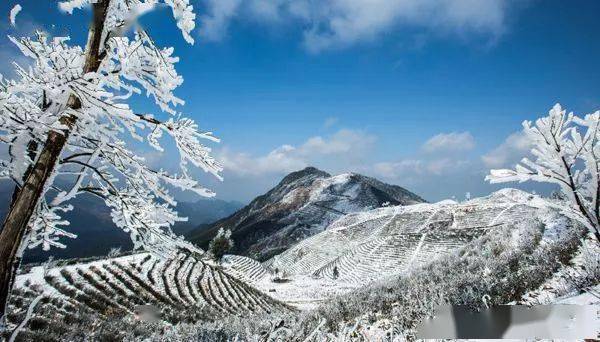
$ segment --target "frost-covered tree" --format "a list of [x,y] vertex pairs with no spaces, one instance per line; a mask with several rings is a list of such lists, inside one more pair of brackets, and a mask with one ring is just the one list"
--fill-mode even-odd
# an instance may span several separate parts
[[563,212],[563,214],[582,223],[595,235],[596,239],[600,241],[600,110],[581,118],[571,113],[566,113],[558,103],[549,112],[548,116],[536,120],[534,124],[528,120],[523,123],[523,132],[533,147],[531,151],[534,159],[524,158],[513,171],[508,169],[492,170],[486,179],[492,183],[536,181],[557,184],[565,201],[558,205],[546,202]]
[[233,248],[234,243],[231,237],[231,232],[229,229],[225,230],[221,227],[215,236],[209,244],[209,250],[212,255],[216,261],[220,261],[227,252]]
[[[201,132],[194,121],[182,115],[176,108],[185,103],[173,93],[184,80],[174,69],[179,59],[173,55],[173,48],[158,48],[147,30],[137,24],[136,17],[158,6],[168,6],[185,40],[191,44],[195,15],[189,0],[66,0],[58,3],[61,9],[70,14],[85,7],[92,7],[92,16],[86,47],[71,44],[68,37],[51,37],[40,31],[33,37],[9,38],[31,62],[30,67],[14,63],[17,77],[11,80],[0,77],[0,142],[7,146],[8,156],[0,161],[0,177],[11,180],[16,186],[0,235],[0,312],[4,312],[5,304],[18,261],[25,247],[64,247],[59,237],[76,237],[63,228],[69,223],[61,217],[72,208],[72,199],[81,194],[90,194],[101,198],[110,209],[114,224],[130,234],[135,247],[158,251],[167,251],[178,245],[186,245],[185,241],[175,236],[169,228],[177,221],[184,220],[173,209],[176,203],[168,189],[172,187],[192,191],[202,196],[213,196],[212,192],[201,186],[191,175],[189,166],[198,167],[220,179],[221,166],[210,155],[210,149],[202,144],[202,140],[219,141],[209,132]],[[142,157],[134,152],[133,144],[142,141],[158,151],[163,151],[161,144],[163,135],[170,136],[180,155],[179,171],[173,173],[150,167]],[[152,99],[164,114],[162,119],[149,114],[136,112],[127,103],[137,93]]]

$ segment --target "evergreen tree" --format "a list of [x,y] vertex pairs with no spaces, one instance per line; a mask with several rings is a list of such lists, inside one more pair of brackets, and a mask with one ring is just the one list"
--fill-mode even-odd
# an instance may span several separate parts
[[216,236],[211,241],[209,245],[209,250],[212,255],[216,261],[221,261],[222,257],[230,250],[233,248],[234,243],[231,237],[231,232],[229,229],[225,230],[222,228],[220,228]]

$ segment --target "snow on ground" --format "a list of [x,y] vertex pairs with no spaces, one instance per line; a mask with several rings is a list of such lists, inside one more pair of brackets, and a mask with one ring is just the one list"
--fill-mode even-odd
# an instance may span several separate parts
[[[550,240],[561,234],[567,222],[552,210],[530,205],[539,202],[539,197],[519,190],[505,189],[484,198],[473,199],[465,202],[444,201],[432,204],[424,203],[406,206],[385,207],[346,215],[335,221],[323,232],[303,240],[285,252],[263,263],[262,277],[252,279],[253,285],[277,299],[301,308],[312,308],[325,299],[351,291],[388,276],[397,275],[434,260],[480,236],[487,230],[503,225],[509,226],[525,221],[546,223],[545,239]],[[282,275],[283,282],[272,282],[275,273]],[[522,238],[516,230],[513,238],[516,244]],[[255,274],[259,271],[247,271]]]
[[266,278],[261,281],[253,284],[258,288],[272,297],[302,310],[314,309],[325,300],[348,292],[356,288],[356,285],[340,282],[333,280],[300,275],[287,278],[281,282],[276,282]]
[[[240,279],[273,298],[302,309],[312,309],[325,300],[351,291],[388,276],[401,274],[415,267],[432,261],[480,236],[485,230],[501,224],[510,224],[518,220],[539,220],[546,223],[545,240],[560,235],[565,223],[550,210],[529,207],[528,203],[539,198],[518,190],[507,189],[482,198],[460,203],[447,201],[431,204],[387,207],[346,215],[336,221],[325,231],[302,241],[287,251],[262,264],[250,258],[239,256],[226,256],[221,264],[214,264],[207,259],[202,262],[214,269],[222,269],[233,277]],[[43,266],[33,267],[29,273],[20,275],[16,278],[16,287],[23,287],[24,283],[45,285],[44,271],[60,280],[60,272],[65,269],[71,273],[94,266],[100,268],[115,261],[124,264],[135,264],[147,257],[149,253],[140,253],[131,255],[99,260],[45,270]],[[566,275],[575,276],[574,271],[566,266],[537,290],[531,292],[522,299],[523,304],[548,303],[561,300],[588,301],[593,298],[583,295],[568,299],[563,297],[570,295],[565,284]],[[574,267],[582,267],[583,258],[581,253],[573,258]],[[155,273],[150,268],[152,263],[145,263],[143,273]],[[60,295],[54,288],[47,286],[49,293]],[[512,238],[516,241],[523,238],[517,234]],[[162,292],[162,282],[155,285]],[[173,273],[168,267],[164,272]]]
[[[43,296],[49,299],[45,311],[53,313],[43,319],[55,319],[50,317],[66,303],[75,309],[79,307],[102,314],[108,311],[120,314],[133,315],[140,305],[151,305],[161,312],[167,322],[179,322],[183,318],[195,320],[202,312],[199,308],[208,307],[212,310],[226,314],[245,315],[252,313],[268,313],[289,312],[289,307],[257,290],[244,280],[223,272],[223,267],[211,260],[207,260],[194,254],[179,252],[162,258],[146,253],[78,263],[74,260],[69,260],[70,265],[48,268],[41,266],[33,267],[27,274],[18,275],[15,293],[10,304],[15,307],[15,312],[20,313],[34,297]],[[66,312],[61,311],[55,314],[60,316]],[[19,323],[13,320],[10,325]],[[260,264],[256,262],[251,266]]]
[[555,303],[560,304],[585,305],[600,305],[600,284],[591,289],[591,291],[586,293],[568,296],[563,297],[556,300]]
[[[92,266],[100,267],[104,264],[109,264],[114,261],[122,263],[137,263],[148,255],[149,255],[148,251],[139,253],[111,258],[109,257],[88,262],[77,263],[72,265],[62,266],[55,266],[46,270],[43,265],[32,267],[28,273],[20,274],[15,278],[14,287],[23,287],[25,283],[34,284],[45,285],[46,281],[44,279],[45,274],[56,276],[58,276],[61,270],[66,269],[70,271],[74,271],[78,268],[88,268]],[[59,292],[53,291],[57,294]]]
[[323,232],[303,240],[291,248],[267,261],[262,265],[273,270],[277,269],[291,275],[307,275],[333,278],[333,272],[337,269],[341,280],[365,284],[386,274],[396,274],[406,271],[411,267],[427,262],[465,244],[491,229],[501,225],[510,225],[523,220],[538,220],[551,216],[543,210],[531,206],[530,202],[538,197],[518,190],[508,189],[493,194],[487,197],[460,203],[446,201],[432,204],[425,203],[405,206],[387,207],[345,215],[331,224]]

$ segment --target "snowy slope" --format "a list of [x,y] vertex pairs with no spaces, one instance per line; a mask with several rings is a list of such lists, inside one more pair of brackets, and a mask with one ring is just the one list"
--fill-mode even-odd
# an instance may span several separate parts
[[[335,222],[324,231],[301,242],[283,253],[272,258],[264,263],[266,267],[284,272],[290,275],[308,275],[318,278],[336,279],[340,282],[363,284],[387,275],[402,272],[432,260],[462,246],[483,234],[488,230],[522,221],[542,219],[548,213],[529,205],[540,198],[519,190],[507,189],[495,193],[487,197],[475,199],[461,204],[449,201],[431,204],[424,203],[407,206],[388,207],[346,215]],[[334,268],[338,274],[334,277]]]
[[349,173],[333,176],[314,168],[311,167],[289,174],[273,189],[252,201],[249,205],[227,218],[216,222],[207,228],[201,228],[189,234],[188,239],[204,248],[220,227],[232,229],[232,236],[236,244],[235,254],[247,255],[260,260],[264,260],[283,251],[297,242],[322,231],[330,224],[345,214],[373,209],[386,205],[406,205],[424,202],[420,197],[400,187],[383,183],[374,179],[357,174]]
[[[417,266],[442,264],[450,258],[456,259],[467,253],[469,261],[478,260],[477,253],[482,245],[498,243],[506,253],[522,248],[524,236],[531,239],[530,232],[543,225],[540,247],[561,243],[569,225],[566,219],[550,209],[542,208],[539,197],[518,190],[509,189],[463,203],[448,201],[381,208],[345,215],[334,222],[324,231],[306,239],[287,251],[263,263],[245,256],[226,255],[222,263],[217,265],[201,256],[178,253],[167,259],[159,259],[146,253],[52,268],[45,274],[41,266],[17,277],[15,292],[11,302],[9,322],[14,325],[22,320],[30,302],[40,295],[45,298],[35,311],[36,322],[46,320],[60,325],[72,318],[72,313],[84,310],[101,315],[118,313],[118,317],[135,317],[136,306],[149,303],[161,310],[161,316],[168,324],[183,321],[201,322],[203,317],[248,316],[255,313],[289,313],[292,306],[302,309],[313,309],[324,303],[331,306],[335,301],[327,301],[339,295],[350,296],[348,302],[367,297],[356,295],[358,290],[383,296],[378,284],[397,284],[398,279],[416,274],[426,268],[416,270]],[[555,290],[564,287],[564,282],[557,281],[565,271],[559,269],[531,287],[523,298],[522,303],[532,303],[531,298],[547,298],[549,302],[590,301],[590,296]],[[586,265],[584,256],[576,256],[573,260],[574,265]],[[450,279],[456,268],[451,268],[443,279]],[[597,257],[596,249],[586,252]],[[502,236],[501,240],[489,240],[495,237]],[[489,258],[489,253],[478,257]]]
[[[9,324],[17,324],[23,320],[29,303],[39,296],[43,298],[42,303],[37,306],[35,312],[36,319],[53,324],[61,324],[70,319],[79,312],[88,312],[101,317],[107,315],[132,319],[138,307],[149,304],[160,311],[160,317],[168,322],[175,323],[183,320],[193,322],[202,319],[202,314],[208,312],[211,317],[289,311],[288,307],[248,284],[246,279],[238,277],[241,273],[229,272],[213,262],[191,254],[177,253],[168,258],[158,258],[148,253],[141,253],[132,255],[45,269],[42,265],[34,267],[27,273],[19,275],[16,279],[13,294],[9,303]],[[227,264],[244,269],[245,265],[231,258]]]
[[[282,253],[260,264],[246,257],[228,255],[231,265],[224,265],[229,272],[234,272],[257,288],[284,302],[302,309],[312,309],[331,298],[351,292],[398,275],[408,276],[409,272],[427,264],[444,261],[444,256],[456,254],[464,247],[468,249],[471,242],[480,237],[486,239],[498,232],[508,230],[508,239],[494,242],[517,247],[525,237],[526,228],[544,226],[541,245],[551,245],[557,241],[568,240],[573,228],[572,222],[546,206],[546,202],[538,196],[514,189],[504,189],[488,196],[461,203],[448,200],[431,204],[423,203],[406,206],[385,207],[343,216],[320,233],[306,239]],[[565,286],[564,274],[575,266],[567,266],[554,272],[538,289],[532,289],[523,298],[522,303],[533,304],[532,295],[538,303],[541,298],[548,298],[541,303],[553,303],[570,288]],[[585,258],[581,255],[584,248],[574,255],[564,256],[580,269],[568,278],[574,279],[584,265],[596,265],[598,261],[587,262],[579,261],[598,255],[597,249],[588,249]]]

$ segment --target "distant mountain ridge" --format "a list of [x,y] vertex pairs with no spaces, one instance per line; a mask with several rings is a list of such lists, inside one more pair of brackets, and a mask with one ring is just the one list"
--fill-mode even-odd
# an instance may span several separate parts
[[[49,251],[44,251],[40,248],[26,250],[24,256],[24,263],[45,261],[50,255],[57,259],[79,258],[106,255],[111,248],[119,247],[123,250],[130,250],[133,246],[129,235],[114,225],[110,216],[110,209],[98,198],[88,195],[81,195],[73,202],[74,210],[66,213],[65,217],[71,224],[64,229],[79,236],[75,239],[64,238],[60,240],[68,247],[64,249],[53,248]],[[243,203],[214,199],[199,198],[196,202],[178,202],[176,209],[180,216],[188,217],[188,222],[177,222],[172,230],[179,235],[183,235],[190,230],[195,228],[200,224],[206,224],[230,215],[243,206]],[[5,217],[13,189],[13,185],[8,182],[0,182],[0,219]]]
[[228,216],[235,212],[244,206],[243,203],[235,201],[228,201],[211,198],[207,199],[203,198],[193,202],[178,202],[177,209],[181,216],[189,217],[187,222],[178,222],[173,228],[174,234],[183,235],[196,228],[200,224],[208,224],[217,220]]
[[421,197],[399,186],[387,184],[372,178],[354,173],[347,173],[335,176],[313,167],[308,167],[302,170],[290,173],[276,186],[266,193],[254,199],[251,203],[230,216],[192,231],[187,235],[188,239],[202,247],[206,247],[221,226],[230,229],[236,246],[232,253],[246,255],[259,260],[264,260],[285,250],[297,242],[322,231],[331,223],[345,214],[377,208],[388,205],[407,205],[425,202]]

